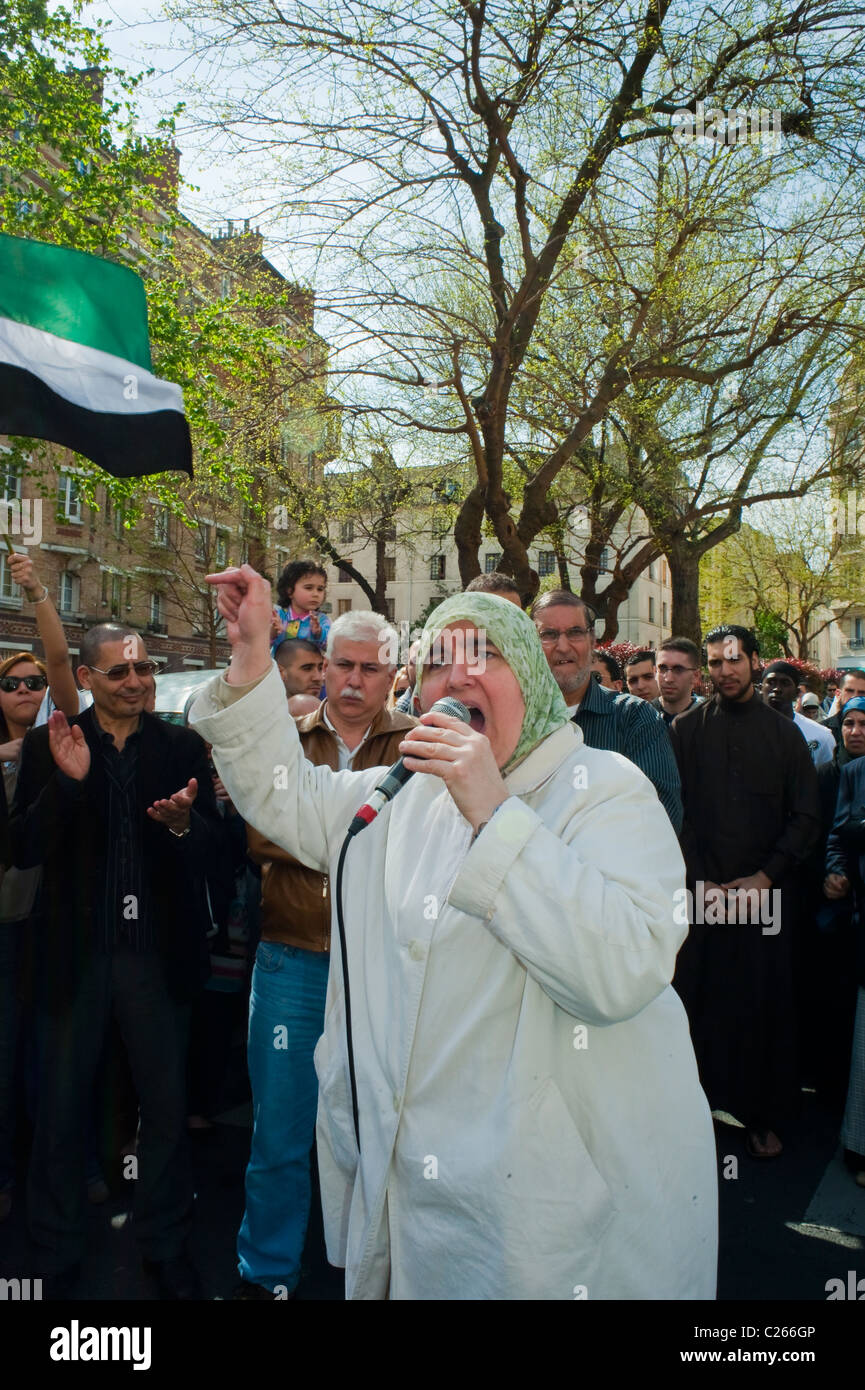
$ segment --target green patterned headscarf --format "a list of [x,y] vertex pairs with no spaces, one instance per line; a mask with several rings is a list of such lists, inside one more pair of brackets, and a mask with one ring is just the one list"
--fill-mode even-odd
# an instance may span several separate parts
[[534,622],[523,610],[510,601],[493,594],[474,592],[456,594],[439,605],[429,617],[421,635],[416,666],[416,696],[420,692],[424,667],[435,639],[452,623],[465,619],[487,633],[489,642],[501,653],[517,680],[526,706],[521,733],[516,749],[503,770],[509,771],[550,733],[569,722],[569,711],[545,657]]

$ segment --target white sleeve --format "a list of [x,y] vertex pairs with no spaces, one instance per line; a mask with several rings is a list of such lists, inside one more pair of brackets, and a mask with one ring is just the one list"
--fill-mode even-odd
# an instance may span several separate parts
[[663,990],[672,979],[677,951],[687,932],[684,863],[667,815],[661,814],[653,788],[635,785],[629,777],[626,786],[612,786],[611,795],[571,819],[560,836],[550,831],[536,811],[514,796],[504,803],[471,847],[448,897],[449,904],[483,920],[488,930],[510,949],[551,998],[573,1016],[591,1025],[611,1024],[634,1016]]
[[284,686],[273,661],[267,676],[238,699],[226,704],[230,689],[220,675],[203,688],[189,712],[189,725],[212,745],[212,758],[231,800],[244,820],[309,867],[325,873],[354,815],[382,776],[382,769],[336,772],[305,760],[295,724],[288,710]]

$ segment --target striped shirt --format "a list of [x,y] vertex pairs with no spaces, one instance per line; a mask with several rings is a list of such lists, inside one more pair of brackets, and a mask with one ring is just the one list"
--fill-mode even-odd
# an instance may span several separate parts
[[664,721],[650,703],[629,694],[608,691],[591,678],[573,719],[581,729],[586,745],[592,748],[620,753],[638,766],[653,784],[677,834],[681,829],[683,817],[680,780],[674,754]]

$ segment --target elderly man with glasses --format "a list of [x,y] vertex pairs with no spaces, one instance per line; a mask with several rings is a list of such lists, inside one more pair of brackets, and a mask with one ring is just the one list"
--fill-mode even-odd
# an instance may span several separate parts
[[45,1251],[42,1271],[54,1296],[71,1294],[85,1250],[85,1145],[94,1081],[110,1015],[116,1017],[127,1051],[141,1110],[133,1225],[142,1255],[164,1298],[200,1297],[197,1277],[184,1252],[191,1223],[193,1193],[186,1138],[185,1073],[190,1000],[207,976],[204,862],[208,839],[218,820],[205,743],[196,732],[161,721],[151,713],[155,669],[138,634],[119,624],[102,624],[87,632],[82,643],[77,678],[93,695],[93,705],[68,722],[60,711],[25,738],[10,828],[14,863],[20,867],[43,866],[35,967],[39,1058],[38,1111],[29,1179],[28,1214],[32,1237]]
[[595,616],[589,605],[567,590],[553,590],[541,596],[533,606],[532,613],[547,661],[587,745],[594,748],[621,753],[643,771],[653,784],[676,832],[682,827],[682,808],[680,783],[672,748],[662,719],[649,703],[633,695],[608,691],[592,679],[595,639],[594,628]]

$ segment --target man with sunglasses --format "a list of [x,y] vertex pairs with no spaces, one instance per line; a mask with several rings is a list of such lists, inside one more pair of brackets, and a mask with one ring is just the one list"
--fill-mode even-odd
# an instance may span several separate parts
[[541,596],[533,605],[532,613],[547,661],[587,745],[591,747],[620,753],[640,768],[653,784],[676,832],[682,825],[682,807],[679,777],[671,746],[662,720],[649,703],[633,695],[607,691],[592,678],[595,641],[594,626],[595,616],[589,605],[569,590],[553,590]]
[[111,1012],[118,1019],[139,1100],[141,1117],[133,1227],[146,1265],[166,1299],[199,1298],[198,1278],[184,1252],[191,1224],[193,1194],[186,1135],[185,1072],[190,1001],[208,974],[203,880],[207,840],[218,820],[205,743],[194,731],[164,722],[146,710],[153,694],[155,669],[138,634],[119,624],[103,624],[85,633],[78,679],[93,695],[94,705],[68,722],[61,711],[25,738],[10,828],[16,865],[43,864],[42,898],[37,931],[36,990],[39,1061],[39,1104],[29,1178],[28,1211],[32,1237],[47,1251],[44,1267],[56,1297],[71,1293],[85,1252],[84,1158],[87,1123],[95,1074]]

